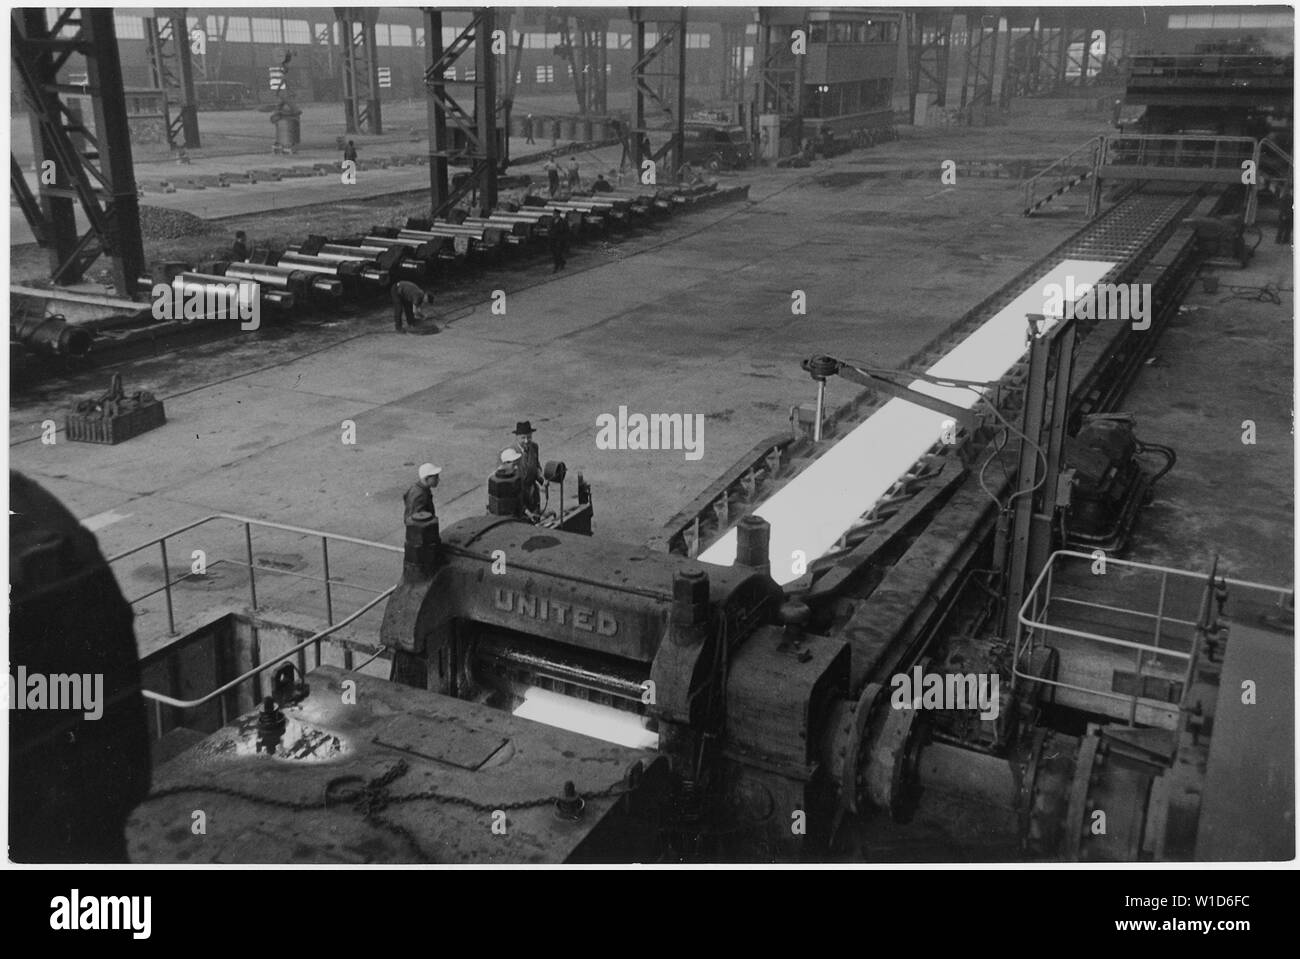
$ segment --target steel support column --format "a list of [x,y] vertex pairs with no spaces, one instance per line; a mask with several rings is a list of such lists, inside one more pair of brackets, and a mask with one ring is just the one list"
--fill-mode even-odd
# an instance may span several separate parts
[[[1052,551],[1058,493],[1057,489],[1063,455],[1076,334],[1076,322],[1072,317],[1059,319],[1045,334],[1031,325],[1028,377],[1026,381],[1022,433],[1032,442],[1021,441],[1014,502],[1012,509],[1003,629],[1007,638],[1018,633],[1018,614],[1031,581],[1040,573]],[[1044,318],[1030,317],[1031,324]]]
[[382,134],[382,113],[379,93],[378,62],[375,28],[378,14],[378,8],[341,8],[334,8],[336,18],[341,27],[343,62],[343,92],[347,133]]
[[478,37],[475,47],[476,76],[475,83],[475,106],[479,144],[482,150],[481,167],[478,172],[479,205],[488,212],[497,206],[500,144],[497,133],[497,60],[492,51],[492,37],[495,27],[495,10],[489,6],[479,10],[476,16],[478,23]]
[[[79,283],[90,264],[101,254],[111,257],[115,288],[121,296],[133,296],[145,272],[138,204],[123,83],[112,9],[59,8],[54,25],[48,25],[45,8],[11,9],[11,56],[30,115],[38,174],[47,173],[39,178],[39,213],[34,203],[21,204],[36,237],[50,251],[51,281],[61,284]],[[65,92],[91,97],[95,132],[72,116],[59,97]],[[85,57],[86,86],[61,84],[58,75],[73,55]],[[85,234],[77,236],[75,212],[78,203],[89,225]],[[11,179],[22,172],[11,156]]]
[[[684,160],[685,79],[687,8],[654,8],[632,7],[628,11],[633,24],[635,56],[632,72],[635,94],[632,136],[637,170],[647,158],[655,162],[657,170],[662,171],[666,165],[671,177],[675,177]],[[653,103],[663,121],[661,125],[650,126],[646,111],[647,101]],[[677,55],[672,70],[654,70],[656,64],[668,62],[667,55],[675,44]],[[669,139],[656,147],[651,141],[651,134],[662,135],[666,131]],[[653,26],[656,36],[654,45],[647,48],[647,26]]]
[[443,41],[443,23],[441,7],[424,7],[426,69],[425,78],[427,93],[426,102],[429,133],[429,162],[431,210],[441,210],[449,199],[448,160],[450,149],[446,118],[446,94],[443,72],[445,68]]
[[184,7],[153,10],[153,17],[145,17],[143,23],[153,85],[162,92],[162,104],[167,140],[171,147],[197,148],[201,145],[197,115],[197,102],[186,13]]
[[[472,191],[478,192],[480,206],[489,209],[497,204],[498,176],[504,160],[499,147],[497,119],[500,109],[497,93],[497,58],[491,48],[495,21],[493,8],[474,8],[469,24],[458,33],[449,46],[442,46],[442,17],[440,8],[425,8],[425,26],[428,64],[425,75],[431,140],[430,154],[432,211],[439,217]],[[475,47],[474,116],[465,110],[446,89],[445,71],[471,48]],[[471,172],[454,191],[447,188],[447,161],[452,155],[467,158],[471,163]],[[465,144],[459,149],[449,136],[450,130],[458,131]]]
[[994,97],[994,85],[1000,18],[998,11],[988,15],[981,10],[967,11],[966,18],[967,44],[960,103],[961,109],[992,106]]
[[723,21],[720,25],[720,43],[721,51],[720,74],[720,99],[725,102],[737,103],[745,100],[744,83],[744,53],[746,34],[746,26]]
[[913,116],[922,97],[934,94],[936,107],[945,107],[949,75],[949,61],[953,11],[945,8],[923,8],[905,14],[908,27],[909,57]]

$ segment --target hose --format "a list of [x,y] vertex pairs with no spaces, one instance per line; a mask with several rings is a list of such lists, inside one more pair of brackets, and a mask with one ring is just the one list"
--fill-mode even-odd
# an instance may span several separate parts
[[1150,452],[1162,455],[1166,461],[1166,465],[1152,477],[1151,482],[1153,484],[1169,472],[1177,462],[1177,454],[1172,448],[1159,444],[1138,442],[1136,452],[1138,456]]

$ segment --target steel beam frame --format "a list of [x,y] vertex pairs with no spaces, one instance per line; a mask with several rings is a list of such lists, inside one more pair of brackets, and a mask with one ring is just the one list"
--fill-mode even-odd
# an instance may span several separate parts
[[576,100],[581,116],[605,114],[607,107],[607,80],[606,69],[607,57],[608,15],[596,10],[576,8],[584,12],[574,17],[556,17],[555,30],[561,37],[560,45],[555,52],[568,63],[571,71]]
[[745,81],[744,54],[746,35],[746,25],[724,22],[720,26],[721,50],[720,99],[727,102],[739,103],[745,99]]
[[913,116],[921,96],[934,93],[936,106],[945,108],[950,66],[950,46],[953,10],[943,8],[922,8],[907,13],[907,18]]
[[[111,8],[59,8],[53,26],[48,23],[45,8],[15,8],[11,10],[11,55],[29,111],[38,172],[51,170],[53,183],[39,182],[40,209],[25,184],[16,192],[38,242],[50,251],[51,280],[58,285],[79,283],[92,262],[102,254],[111,258],[115,288],[121,296],[133,297],[146,271],[123,80]],[[94,133],[74,116],[60,98],[65,93],[87,96],[93,101]],[[60,83],[59,74],[73,55],[84,56],[88,83],[84,87]],[[77,235],[76,210],[78,203],[89,225],[84,235]],[[23,172],[11,154],[11,182]]]
[[[197,114],[197,100],[194,87],[194,74],[185,8],[154,9],[154,15],[143,20],[147,52],[154,87],[161,91],[162,109],[167,141],[172,148],[196,148],[201,145]],[[173,117],[173,105],[177,111]]]
[[759,7],[756,72],[755,111],[759,114],[775,114],[781,118],[783,133],[788,122],[791,126],[796,151],[801,144],[802,116],[803,57],[797,57],[791,51],[790,24],[772,24],[770,8]]
[[966,22],[967,44],[959,106],[963,110],[980,106],[992,107],[994,98],[994,83],[1000,25],[1000,12],[996,9],[990,14],[981,9],[966,11]]
[[1009,540],[1007,600],[1004,612],[1004,636],[1017,636],[1020,610],[1027,591],[1052,554],[1058,495],[1058,482],[1063,456],[1074,363],[1077,329],[1074,317],[1058,319],[1052,328],[1042,333],[1035,321],[1044,317],[1031,317],[1029,364],[1023,413],[1022,434],[1033,442],[1021,441]]
[[[434,216],[440,216],[473,191],[477,191],[479,206],[489,210],[496,206],[498,197],[498,175],[508,158],[501,155],[497,134],[497,116],[501,109],[497,88],[497,59],[491,48],[491,39],[495,26],[495,10],[489,7],[474,8],[470,21],[444,49],[442,42],[442,8],[425,7],[426,63],[425,82],[428,93],[428,113],[431,139],[430,152],[431,203]],[[468,113],[446,89],[445,71],[473,46],[475,55],[474,114]],[[455,190],[450,189],[447,180],[448,158],[454,155],[467,157],[471,163],[471,175]],[[448,125],[462,132],[466,145],[465,151],[454,151],[448,135]]]
[[[687,8],[653,8],[631,7],[629,13],[633,26],[635,60],[631,72],[636,94],[632,129],[634,158],[638,172],[645,160],[653,160],[658,170],[663,168],[662,160],[667,156],[668,172],[674,179],[684,160],[685,80],[687,21]],[[647,102],[655,105],[668,121],[669,138],[656,149],[650,142],[650,133],[661,134],[666,127],[648,125],[646,113]],[[676,46],[676,64],[668,70],[654,70]],[[647,27],[653,25],[657,41],[647,49]],[[676,19],[664,19],[675,10]]]
[[382,134],[382,114],[378,73],[378,59],[375,29],[379,8],[355,8],[339,7],[334,9],[342,34],[343,93],[347,134]]

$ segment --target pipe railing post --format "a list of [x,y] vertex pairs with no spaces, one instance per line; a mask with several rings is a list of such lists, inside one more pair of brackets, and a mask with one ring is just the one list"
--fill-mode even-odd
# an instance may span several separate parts
[[[334,624],[334,617],[332,603],[332,596],[331,579],[328,544],[329,540],[328,536],[322,535],[321,540],[324,583],[327,623],[328,627]],[[321,665],[321,645],[319,640],[314,647],[316,667]]]
[[174,617],[174,612],[168,558],[165,538],[159,540],[164,581],[164,587],[169,629],[170,634],[175,635],[176,631]]
[[246,544],[246,550],[249,580],[251,607],[254,611],[258,608],[255,583],[254,556],[251,535],[251,524],[246,522],[244,524]]

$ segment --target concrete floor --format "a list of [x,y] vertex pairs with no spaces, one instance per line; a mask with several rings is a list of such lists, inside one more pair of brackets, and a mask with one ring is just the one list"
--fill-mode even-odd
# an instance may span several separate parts
[[[117,365],[128,390],[151,389],[167,403],[167,425],[116,447],[40,442],[42,420],[61,422],[71,399],[102,392],[109,369],[51,381],[11,397],[11,464],[45,485],[94,530],[110,555],[219,510],[396,545],[402,541],[401,498],[419,463],[430,459],[445,467],[436,501],[444,525],[483,512],[486,480],[517,419],[532,419],[544,458],[562,459],[593,483],[598,536],[642,542],[758,441],[787,426],[789,407],[813,398],[813,383],[798,367],[803,356],[822,351],[895,366],[1083,223],[1068,198],[1052,215],[1023,219],[1014,180],[963,177],[955,188],[939,184],[939,159],[1013,155],[1033,142],[1070,145],[1093,131],[1093,119],[980,132],[925,130],[908,142],[818,163],[806,170],[750,171],[750,201],[686,215],[623,242],[579,245],[562,275],[540,262],[484,276],[439,297],[445,332],[434,337],[395,336],[380,306],[352,316],[316,317]],[[597,416],[622,406],[633,412],[701,414],[705,423],[703,457],[692,462],[680,451],[597,450]],[[332,559],[334,576],[374,589],[396,580],[399,560],[358,548]],[[205,529],[175,545],[172,569],[208,543],[208,561],[243,558],[239,536]],[[270,554],[284,569],[303,569],[315,545],[287,535],[258,540],[259,565]],[[151,550],[116,566],[128,597],[137,596],[159,578],[160,560]],[[933,178],[881,176],[904,160],[934,166]],[[1177,445],[1164,425],[1143,417],[1143,436]],[[507,290],[507,315],[489,312],[492,288]],[[791,314],[791,293],[807,293],[808,315]],[[1259,411],[1271,429],[1286,407]],[[355,423],[355,444],[342,442],[345,421]],[[831,384],[832,402],[848,386]]]
[[[1125,409],[1136,414],[1139,438],[1174,447],[1179,456],[1175,468],[1156,485],[1154,502],[1142,517],[1129,559],[1172,567],[1208,571],[1213,553],[1219,554],[1223,576],[1285,587],[1294,583],[1295,508],[1294,365],[1294,247],[1275,243],[1276,208],[1264,206],[1259,213],[1263,239],[1247,269],[1204,269],[1201,275],[1217,277],[1220,288],[1211,294],[1196,282],[1126,400]],[[1266,283],[1279,290],[1280,305],[1255,299]],[[1254,422],[1255,443],[1242,443],[1247,419]]]

